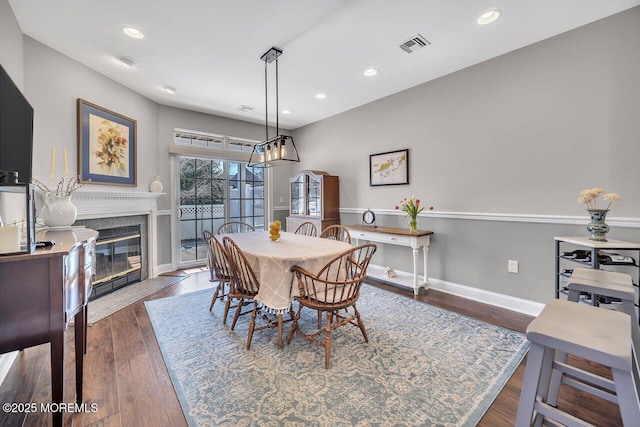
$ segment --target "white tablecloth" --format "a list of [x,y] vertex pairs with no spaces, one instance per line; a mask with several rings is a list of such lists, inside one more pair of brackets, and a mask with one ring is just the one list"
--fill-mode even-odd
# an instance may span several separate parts
[[[260,288],[256,299],[269,309],[278,312],[289,309],[293,297],[299,294],[297,284],[291,286],[293,275],[290,271],[291,266],[299,265],[313,273],[317,272],[336,256],[351,248],[350,244],[344,242],[300,235],[282,231],[280,240],[272,242],[269,237],[269,233],[265,231],[229,234],[227,236],[234,240],[244,253],[260,283]],[[223,236],[217,236],[221,242]]]

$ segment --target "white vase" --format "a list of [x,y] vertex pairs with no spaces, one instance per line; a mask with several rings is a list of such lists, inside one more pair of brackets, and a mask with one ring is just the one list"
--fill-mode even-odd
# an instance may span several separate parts
[[149,188],[152,193],[161,193],[163,189],[163,186],[159,179],[159,176],[155,176],[151,182]]
[[45,224],[50,227],[66,227],[70,226],[75,222],[77,214],[77,209],[71,202],[71,195],[65,196],[57,196],[49,192],[46,192],[44,198],[44,205],[42,211],[42,218]]

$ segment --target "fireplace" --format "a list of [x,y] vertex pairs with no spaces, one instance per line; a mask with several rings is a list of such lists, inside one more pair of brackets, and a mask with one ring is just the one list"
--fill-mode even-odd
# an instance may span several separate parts
[[[98,239],[107,239],[111,229],[116,229],[122,227],[137,226],[140,234],[139,251],[139,262],[135,262],[135,252],[123,257],[127,259],[126,263],[139,264],[140,281],[157,277],[159,273],[157,262],[158,245],[157,220],[158,213],[156,201],[164,193],[156,193],[132,191],[128,192],[112,191],[85,191],[81,189],[73,193],[72,202],[76,205],[78,214],[77,219],[74,225],[87,227],[101,232]],[[130,285],[138,273],[131,270],[133,278],[127,277],[126,282]],[[114,287],[120,287],[120,281]],[[118,248],[116,252],[125,250]],[[109,289],[105,285],[105,292]],[[126,242],[128,247],[131,242]]]
[[99,235],[96,244],[96,271],[92,281],[93,289],[89,299],[93,300],[114,291],[134,283],[139,282],[148,278],[147,250],[148,246],[147,215],[142,215],[89,219],[85,220],[79,220],[73,225],[81,225],[98,231]]
[[141,281],[142,269],[141,236],[140,225],[135,225],[99,230],[99,236],[96,242],[96,268],[94,277],[92,281],[93,289],[89,299],[92,300],[128,285]]

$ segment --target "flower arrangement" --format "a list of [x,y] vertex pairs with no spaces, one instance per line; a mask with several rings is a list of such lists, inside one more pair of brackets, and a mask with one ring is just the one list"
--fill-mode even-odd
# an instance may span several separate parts
[[105,127],[100,127],[97,140],[100,150],[96,150],[94,154],[98,159],[98,165],[109,170],[113,167],[120,170],[125,170],[126,166],[123,161],[127,154],[127,146],[128,142],[126,137],[122,135],[122,129],[118,126],[112,126],[110,120],[102,120],[101,125]]
[[[419,199],[412,195],[408,200],[405,196],[395,207],[396,210],[401,210],[405,212],[407,217],[409,217],[409,222],[410,230],[413,232],[417,231],[417,215],[424,210],[424,206],[421,206]],[[431,205],[428,210],[432,210],[435,208]]]
[[[584,189],[580,192],[580,196],[578,200],[579,203],[584,203],[588,209],[597,209],[597,202],[598,198],[605,190],[601,188],[593,188],[591,189]],[[608,210],[614,201],[620,200],[620,196],[615,193],[607,193],[602,196],[604,200],[609,202],[605,209]]]
[[69,196],[75,191],[86,184],[86,182],[80,182],[80,176],[68,178],[66,177],[62,177],[55,187],[55,191],[53,191],[40,181],[36,179],[33,179],[34,184],[42,191],[46,194],[46,193],[50,193],[57,197],[62,197]]

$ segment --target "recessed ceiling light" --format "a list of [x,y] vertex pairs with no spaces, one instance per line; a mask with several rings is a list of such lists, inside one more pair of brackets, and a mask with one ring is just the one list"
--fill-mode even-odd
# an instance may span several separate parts
[[144,35],[141,31],[136,28],[128,26],[124,26],[126,27],[122,27],[122,29],[123,33],[132,38],[139,39],[143,39]]
[[370,68],[368,69],[363,72],[364,76],[371,77],[377,75],[378,71],[378,70],[374,68]]
[[289,110],[283,110],[280,112],[284,115],[290,115],[291,113],[291,111]]
[[495,21],[501,16],[502,12],[500,9],[495,9],[488,11],[483,14],[477,19],[477,23],[480,25],[485,25],[493,23]]
[[323,93],[319,93],[315,95],[315,98],[318,99],[326,99],[327,97],[327,95]]
[[163,89],[167,92],[171,94],[175,94],[176,93],[176,89],[172,87],[168,86],[165,86]]
[[128,67],[133,67],[137,64],[136,63],[135,59],[129,57],[123,56],[117,58],[120,63]]

